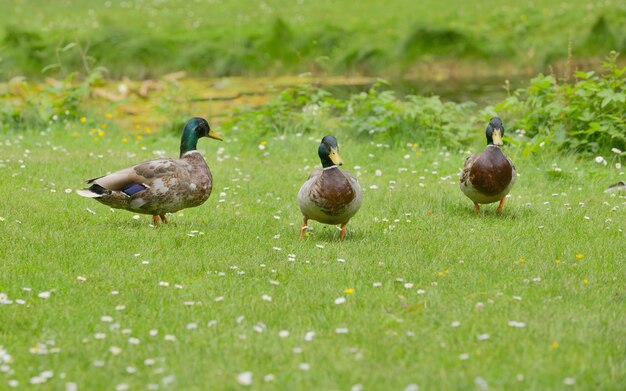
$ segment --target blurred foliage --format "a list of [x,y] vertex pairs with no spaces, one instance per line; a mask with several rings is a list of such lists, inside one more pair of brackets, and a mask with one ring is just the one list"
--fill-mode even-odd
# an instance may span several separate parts
[[93,87],[103,83],[103,74],[105,70],[101,68],[96,68],[80,82],[76,82],[76,73],[71,73],[63,80],[50,80],[42,84],[32,84],[22,77],[14,77],[0,89],[0,130],[7,131],[34,129],[41,129],[55,121],[68,122],[77,120],[82,114]]
[[[601,153],[613,149],[626,150],[626,67],[620,68],[617,64],[618,55],[613,51],[606,59],[599,71],[576,72],[572,80],[559,80],[553,75],[539,75],[532,79],[528,87],[509,92],[507,97],[497,104],[480,109],[472,102],[459,103],[444,101],[439,97],[410,95],[399,97],[385,81],[379,80],[366,91],[338,96],[324,89],[308,84],[284,89],[269,101],[253,107],[235,106],[226,121],[219,126],[244,139],[255,142],[274,135],[335,133],[353,138],[402,145],[408,143],[431,147],[465,148],[469,145],[484,143],[484,127],[491,116],[499,115],[505,121],[507,142],[529,154],[548,149],[589,154]],[[86,70],[81,73],[70,73],[61,81],[49,79],[44,83],[30,83],[21,76],[0,85],[0,130],[40,129],[55,121],[75,121],[88,112],[98,87],[103,84],[104,69],[90,66],[86,57],[83,61]],[[178,133],[189,114],[182,106],[173,103],[171,98],[184,94],[175,83],[165,84],[164,98],[151,104],[169,120],[167,127]],[[81,48],[68,43],[60,52]]]
[[506,118],[512,119],[512,125],[521,130],[526,144],[532,151],[542,145],[550,144],[564,150],[594,153],[613,148],[626,150],[626,67],[621,68],[617,66],[618,53],[612,52],[603,63],[601,75],[593,71],[585,72],[576,72],[574,82],[560,82],[552,75],[540,75],[532,79],[529,87],[515,91],[506,99],[494,107]]
[[450,102],[442,102],[439,97],[408,96],[404,99],[398,99],[393,91],[385,89],[386,82],[380,81],[372,86],[369,91],[353,94],[345,99],[336,98],[330,92],[308,85],[295,87],[284,91],[274,100],[254,110],[240,110],[231,115],[231,121],[223,126],[253,140],[259,140],[273,134],[335,132],[358,139],[367,140],[371,139],[393,143],[417,143],[421,145],[460,147],[471,139],[477,124],[474,112],[474,104],[470,102],[461,104]]
[[529,87],[516,90],[500,103],[478,110],[473,102],[460,103],[444,102],[437,96],[426,97],[409,95],[401,99],[381,81],[373,85],[369,91],[353,94],[345,99],[338,99],[328,92],[308,85],[285,90],[274,100],[256,109],[233,113],[229,127],[254,139],[263,138],[270,134],[293,133],[335,132],[355,138],[370,139],[392,143],[418,143],[425,146],[444,146],[452,148],[461,148],[484,138],[482,129],[491,116],[499,115],[506,122],[508,142],[521,148],[529,154],[548,149],[584,153],[597,153],[615,148],[626,150],[626,68],[617,67],[617,54],[612,52],[602,66],[602,72],[577,72],[574,82],[558,82],[554,76],[539,75],[532,79]]
[[[554,0],[510,3],[479,0],[460,8],[454,2],[397,0],[385,2],[363,1],[356,8],[352,3],[327,0],[312,2],[296,2],[284,0],[222,2],[190,2],[179,0],[156,2],[103,2],[92,0],[66,0],[63,8],[54,2],[44,3],[34,0],[9,0],[0,3],[0,12],[14,16],[0,21],[0,78],[10,79],[15,76],[42,77],[40,70],[52,63],[60,63],[60,68],[49,68],[44,76],[65,77],[61,68],[76,69],[86,55],[108,69],[111,77],[150,78],[167,73],[184,70],[193,75],[208,76],[250,75],[275,75],[288,73],[319,72],[338,74],[356,73],[391,77],[417,71],[420,66],[444,60],[457,60],[483,72],[497,71],[501,64],[516,69],[539,69],[569,57],[584,59],[603,55],[611,50],[626,49],[626,6],[624,2],[575,0],[565,3]],[[83,54],[71,50],[58,57],[58,50],[69,43],[75,42],[83,48]]]

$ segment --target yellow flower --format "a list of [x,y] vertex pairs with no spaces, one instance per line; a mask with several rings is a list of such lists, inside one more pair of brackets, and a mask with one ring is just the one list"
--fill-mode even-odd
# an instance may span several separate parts
[[145,126],[144,129],[146,133],[151,133],[152,129],[148,126]]
[[110,119],[114,116],[110,113],[108,111],[105,115],[105,117],[108,119]]
[[103,137],[105,134],[106,133],[102,130],[98,130],[98,135],[99,137]]
[[124,143],[128,142],[128,138],[124,137],[120,140]]
[[355,290],[353,289],[355,288],[346,288],[344,291],[345,294],[353,294]]
[[80,120],[81,123],[84,123],[88,120],[84,117],[81,117]]
[[520,257],[519,259],[519,263],[524,263],[525,262],[525,258],[524,257]]
[[557,349],[559,345],[557,341],[555,339],[550,345],[550,349],[552,350]]
[[141,129],[141,125],[137,124],[135,125],[135,129],[139,129],[137,130]]
[[143,136],[142,138],[142,135],[137,135],[136,138],[138,140],[142,140]]
[[106,129],[107,128],[107,124],[106,123],[102,123],[104,124],[100,124],[102,125],[100,126],[102,129]]
[[580,253],[576,253],[575,257],[579,260],[584,258],[584,254]]
[[267,145],[268,144],[267,141],[261,141],[260,144],[263,145]]
[[583,281],[584,285],[588,285],[588,279],[586,278],[585,277]]
[[560,259],[556,259],[555,262],[557,265],[561,263],[561,260]]
[[90,134],[95,134],[99,131],[98,130],[94,128],[90,130]]

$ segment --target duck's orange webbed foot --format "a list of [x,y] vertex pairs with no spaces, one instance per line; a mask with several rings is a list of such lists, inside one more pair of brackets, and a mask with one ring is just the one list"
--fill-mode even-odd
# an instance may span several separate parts
[[506,197],[505,197],[501,199],[498,207],[496,211],[499,214],[501,214],[502,211],[505,203]]
[[308,227],[308,219],[306,218],[304,218],[302,226],[300,232],[299,238],[302,239],[304,234],[304,233]]
[[157,227],[159,226],[159,215],[156,215],[156,214],[152,216],[154,226]]
[[474,208],[477,214],[480,214],[480,207],[478,203],[476,202],[474,202]]
[[165,214],[161,214],[158,216],[162,219],[160,220],[165,224],[169,224],[169,222],[166,217]]
[[340,241],[343,242],[345,237],[346,231],[346,224],[342,224],[341,227],[340,237]]

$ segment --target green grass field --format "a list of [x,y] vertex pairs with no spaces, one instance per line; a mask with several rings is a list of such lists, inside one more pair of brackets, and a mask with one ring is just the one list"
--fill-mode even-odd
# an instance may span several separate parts
[[607,186],[625,178],[623,169],[615,169],[617,159],[606,155],[607,166],[585,157],[536,154],[528,159],[505,146],[521,174],[501,216],[495,215],[495,205],[484,207],[482,216],[475,216],[471,203],[458,189],[458,173],[467,153],[359,142],[336,132],[347,170],[357,174],[365,191],[363,208],[349,224],[346,241],[340,244],[336,228],[313,223],[313,233],[303,241],[297,240],[301,218],[296,201],[296,193],[310,171],[320,164],[315,152],[325,129],[315,134],[270,137],[263,151],[255,143],[238,141],[244,134],[220,132],[227,142],[202,139],[199,144],[214,175],[214,193],[205,205],[170,216],[171,224],[155,229],[149,225],[151,218],[109,208],[74,194],[83,180],[154,157],[158,150],[175,157],[179,140],[172,135],[147,136],[141,141],[120,142],[125,135],[113,129],[100,138],[90,135],[88,126],[75,122],[75,138],[60,129],[0,135],[0,294],[5,304],[0,307],[0,389],[63,389],[72,382],[81,390],[112,389],[239,389],[251,379],[251,389],[388,390],[422,389],[619,390],[626,384],[626,301],[624,286],[626,196],[602,192]]
[[204,1],[75,1],[4,0],[0,4],[0,13],[11,16],[0,21],[0,43],[4,51],[0,63],[0,77],[23,75],[33,78],[56,77],[97,65],[106,67],[112,77],[146,78],[181,70],[204,76],[276,74],[308,72],[341,74],[350,73],[437,79],[444,67],[451,73],[474,76],[535,73],[568,57],[585,60],[602,57],[611,50],[623,51],[626,47],[626,5],[620,0],[599,1],[577,0],[566,2],[551,0],[510,3],[492,0],[482,0],[471,2],[424,0],[362,1],[357,7],[351,1]]
[[[0,389],[81,390],[434,390],[623,390],[626,384],[626,193],[604,193],[608,186],[624,180],[626,69],[614,51],[626,51],[626,4],[622,1],[550,0],[510,3],[492,0],[447,1],[242,1],[0,0],[0,50],[0,114]],[[152,227],[150,217],[112,209],[76,194],[85,180],[159,156],[177,157],[181,124],[193,115],[205,116],[226,142],[203,139],[199,145],[214,175],[213,195],[203,206],[171,214],[169,226]],[[296,198],[299,187],[320,163],[316,149],[325,134],[337,135],[346,169],[356,174],[364,190],[364,206],[348,225],[347,239],[341,244],[338,228],[313,222],[305,240],[297,239],[302,221]],[[485,119],[498,114],[508,129],[504,151],[514,160],[520,175],[501,216],[489,204],[478,217],[458,186],[458,174],[467,155],[483,147]],[[504,84],[495,97],[483,92]],[[520,80],[544,71],[518,89]],[[477,93],[468,96],[463,88],[475,85]]]

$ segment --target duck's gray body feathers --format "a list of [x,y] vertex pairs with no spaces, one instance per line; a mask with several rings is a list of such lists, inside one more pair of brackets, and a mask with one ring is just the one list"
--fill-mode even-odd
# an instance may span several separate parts
[[91,187],[77,192],[83,196],[93,198],[102,203],[114,208],[125,209],[136,213],[156,215],[162,215],[175,212],[187,208],[201,205],[208,199],[212,190],[212,175],[202,155],[197,151],[193,150],[186,153],[178,160],[167,158],[149,160],[136,165],[87,182]]

